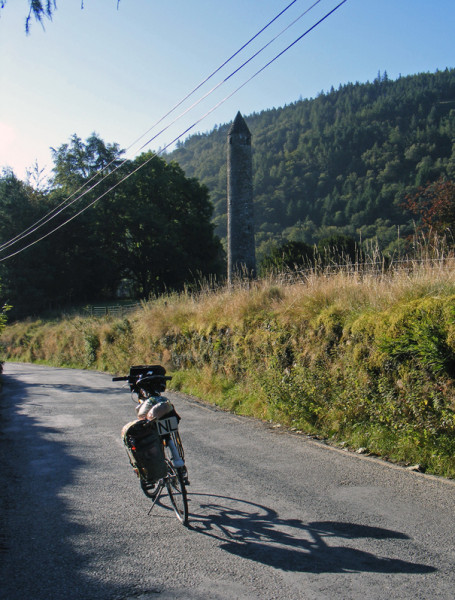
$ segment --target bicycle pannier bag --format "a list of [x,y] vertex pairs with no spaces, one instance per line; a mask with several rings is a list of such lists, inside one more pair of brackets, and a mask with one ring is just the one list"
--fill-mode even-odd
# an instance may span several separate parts
[[138,468],[144,478],[148,481],[156,481],[165,476],[167,471],[162,443],[155,423],[142,420],[136,420],[124,426],[122,432],[122,437],[132,466]]

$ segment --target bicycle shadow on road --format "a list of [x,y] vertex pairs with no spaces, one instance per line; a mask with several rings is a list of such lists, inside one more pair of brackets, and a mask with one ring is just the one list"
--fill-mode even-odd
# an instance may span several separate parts
[[333,521],[324,521],[305,523],[298,519],[281,518],[275,510],[256,503],[218,495],[191,494],[192,501],[199,501],[199,507],[192,506],[190,525],[194,531],[220,540],[222,549],[237,556],[290,572],[334,573],[357,572],[424,574],[438,571],[433,566],[377,555],[357,547],[363,544],[357,540],[367,539],[381,540],[381,546],[386,554],[387,540],[410,540],[408,535],[392,530],[353,523]]

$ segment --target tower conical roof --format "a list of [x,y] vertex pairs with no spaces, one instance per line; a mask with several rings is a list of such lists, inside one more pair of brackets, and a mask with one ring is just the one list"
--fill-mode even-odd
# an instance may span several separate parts
[[251,136],[251,134],[244,119],[239,110],[228,132],[228,136],[235,134],[242,133]]

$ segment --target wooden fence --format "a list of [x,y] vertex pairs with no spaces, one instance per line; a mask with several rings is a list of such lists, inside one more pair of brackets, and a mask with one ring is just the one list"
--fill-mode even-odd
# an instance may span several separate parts
[[130,314],[141,307],[141,303],[133,303],[135,304],[121,305],[99,306],[89,306],[85,309],[91,316],[98,317],[108,316],[117,317],[122,317]]

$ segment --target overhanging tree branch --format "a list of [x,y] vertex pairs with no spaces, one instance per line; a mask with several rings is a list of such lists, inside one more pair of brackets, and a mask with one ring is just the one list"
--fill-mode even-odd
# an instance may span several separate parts
[[[30,24],[33,16],[44,28],[43,21],[46,18],[51,20],[54,13],[57,8],[56,0],[29,0],[29,12],[25,22],[25,31],[27,35],[30,33]],[[0,9],[4,8],[7,4],[7,0],[0,0]],[[84,9],[84,0],[81,0],[81,9]],[[120,0],[117,0],[117,9],[119,8]]]

